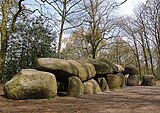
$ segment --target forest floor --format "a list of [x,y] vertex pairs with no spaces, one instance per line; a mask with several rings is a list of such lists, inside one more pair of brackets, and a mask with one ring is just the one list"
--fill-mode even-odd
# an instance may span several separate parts
[[7,99],[4,97],[3,88],[3,84],[0,85],[0,113],[160,113],[160,81],[158,81],[156,86],[137,86],[127,87],[117,91],[110,91],[102,94],[94,95],[84,95],[84,96],[80,98],[68,97],[67,96],[57,97],[53,99],[37,99],[19,100],[15,100]]

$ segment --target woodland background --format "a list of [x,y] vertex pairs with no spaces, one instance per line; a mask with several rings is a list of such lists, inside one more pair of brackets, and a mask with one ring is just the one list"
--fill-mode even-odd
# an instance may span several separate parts
[[0,3],[0,79],[3,81],[7,81],[11,79],[15,73],[22,69],[30,68],[34,68],[34,63],[37,58],[45,57],[49,57],[67,59],[84,59],[91,58],[96,59],[103,58],[107,58],[117,64],[124,66],[132,63],[138,67],[140,76],[147,74],[153,74],[158,80],[160,77],[160,9],[160,0],[148,0],[144,3],[142,3],[135,7],[133,15],[127,16],[119,16],[117,13],[118,8],[128,0],[117,2],[113,0],[29,0],[1,0]]

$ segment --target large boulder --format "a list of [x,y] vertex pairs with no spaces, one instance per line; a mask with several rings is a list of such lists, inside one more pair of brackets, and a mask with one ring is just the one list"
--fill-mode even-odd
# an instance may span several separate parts
[[59,59],[51,58],[38,58],[37,61],[36,65],[36,69],[45,71],[50,72],[54,74],[55,74],[56,78],[58,82],[63,82],[68,81],[68,78],[72,76],[76,76],[80,78],[82,80],[80,81],[85,81],[94,77],[96,73],[95,68],[93,65],[84,61],[68,60]]
[[122,83],[121,87],[124,87],[122,88],[126,87],[126,78],[123,74],[119,73],[115,75],[122,77],[120,78],[122,78]]
[[76,60],[78,61],[74,60],[67,60],[72,63],[70,64],[72,64],[77,68],[78,72],[78,73],[77,77],[79,77],[81,81],[85,81],[90,79],[94,77],[96,73],[95,68],[93,65],[84,61]]
[[139,79],[137,75],[129,75],[127,79],[127,86],[138,86],[139,84]]
[[108,74],[106,77],[107,82],[111,91],[112,90],[120,89],[122,85],[122,77],[117,75],[112,74]]
[[135,75],[139,74],[138,73],[138,70],[136,66],[135,68],[135,66],[130,64],[131,65],[126,65],[125,68],[124,74]]
[[70,96],[79,97],[83,95],[84,93],[84,86],[82,82],[78,77],[74,76],[70,77],[69,76],[68,83],[68,87],[67,94]]
[[109,73],[113,73],[112,67],[110,66],[106,63],[102,61],[94,59],[88,59],[90,60],[85,61],[94,65],[96,71],[96,75],[100,75],[98,76],[102,75],[105,75]]
[[108,91],[109,91],[109,86],[105,78],[103,77],[102,77],[98,79],[99,81],[99,85],[101,89],[101,91],[105,92]]
[[154,76],[152,75],[144,75],[143,78],[141,85],[144,86],[155,86],[156,85],[156,81]]
[[100,94],[101,92],[101,90],[98,83],[93,79],[89,80],[83,83],[84,85],[84,94]]
[[5,86],[4,87],[4,92],[7,98],[16,99],[27,99],[42,98],[55,97],[57,94],[57,84],[55,76],[53,74],[46,72],[39,71],[32,69],[22,69],[18,74],[13,77],[10,81],[6,82]]
[[74,65],[70,62],[67,60],[52,58],[38,58],[36,62],[36,66],[35,64],[36,69],[44,71],[50,72],[54,74],[55,74],[57,81],[60,82],[68,81],[68,78],[71,76],[77,76],[79,72],[78,71],[78,70],[75,65]]

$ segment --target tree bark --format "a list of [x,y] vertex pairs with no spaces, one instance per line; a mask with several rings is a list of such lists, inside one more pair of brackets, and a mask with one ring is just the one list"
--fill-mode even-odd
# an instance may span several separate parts
[[1,8],[2,10],[2,17],[1,28],[0,26],[1,30],[0,32],[1,34],[1,43],[0,58],[0,78],[2,78],[4,70],[5,58],[6,51],[7,45],[8,34],[7,33],[7,23],[9,12],[10,2],[7,0],[5,0],[2,4]]
[[155,76],[154,68],[153,63],[151,51],[150,46],[149,42],[150,43],[148,40],[147,32],[146,31],[146,27],[145,27],[143,19],[142,20],[142,24],[143,28],[142,28],[144,35],[147,46],[148,51],[149,55],[149,56],[151,67],[152,74]]
[[139,56],[138,52],[139,54],[137,45],[136,40],[136,39],[133,33],[132,34],[134,42],[134,45],[136,50],[135,54],[136,52],[136,57],[138,65],[140,77],[142,78],[141,70],[140,59],[139,61]]
[[145,66],[146,68],[147,74],[149,74],[149,70],[148,59],[146,52],[145,41],[144,43],[144,38],[141,34],[140,32],[140,36],[142,44],[143,53],[145,62]]
[[66,10],[67,6],[67,0],[64,0],[63,7],[62,15],[61,20],[61,24],[59,37],[58,46],[58,58],[60,58],[60,54],[61,50],[62,40],[64,28],[65,18],[66,16],[66,12],[67,8]]
[[1,7],[2,17],[1,25],[0,29],[0,33],[1,37],[0,38],[1,42],[0,55],[0,78],[1,80],[4,73],[5,57],[6,56],[7,42],[9,37],[12,33],[14,30],[16,21],[18,16],[22,10],[22,6],[21,5],[22,1],[25,1],[23,0],[19,0],[18,4],[19,6],[19,8],[17,12],[13,15],[11,23],[9,26],[9,28],[7,28],[9,12],[11,8],[11,4],[15,1],[11,0],[10,1],[8,0],[4,0],[2,3]]

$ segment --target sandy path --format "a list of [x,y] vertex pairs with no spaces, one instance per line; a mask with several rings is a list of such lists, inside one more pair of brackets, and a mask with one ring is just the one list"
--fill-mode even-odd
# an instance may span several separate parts
[[55,99],[42,99],[36,100],[32,99],[28,100],[15,100],[7,99],[3,97],[3,85],[0,85],[0,113],[160,113],[160,82],[158,82],[158,85],[153,87],[143,86],[127,87],[122,89],[118,91],[112,91],[97,95],[85,95],[81,98],[67,97],[58,97]]

